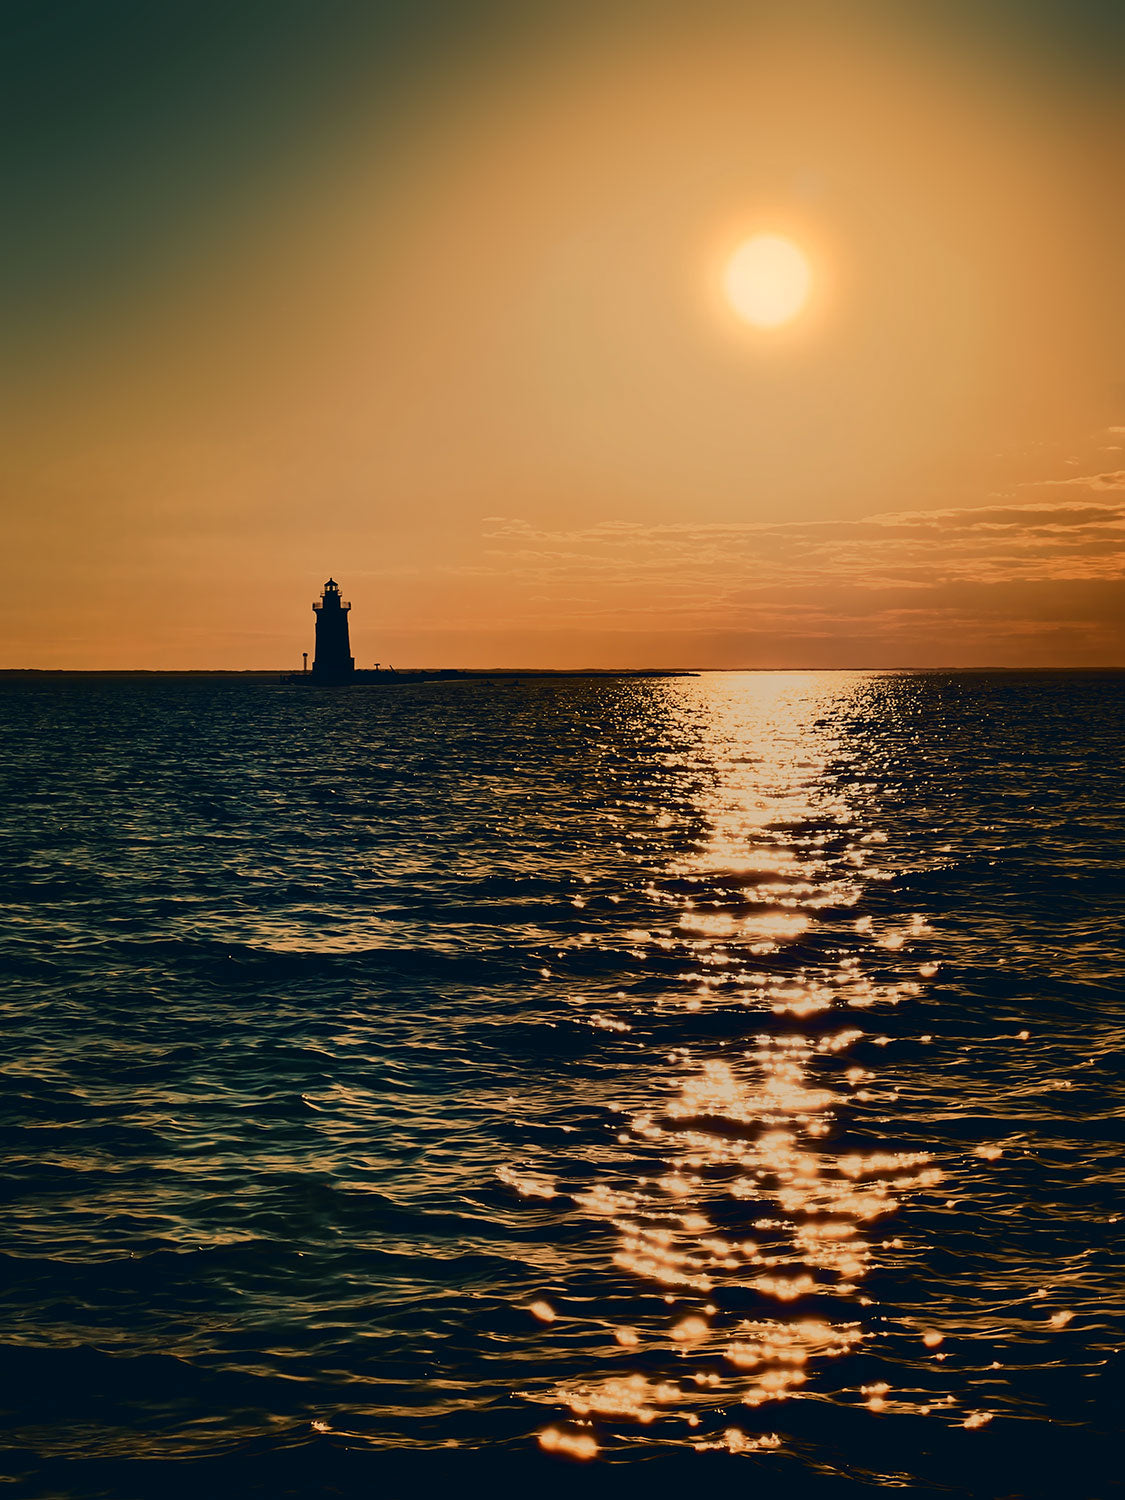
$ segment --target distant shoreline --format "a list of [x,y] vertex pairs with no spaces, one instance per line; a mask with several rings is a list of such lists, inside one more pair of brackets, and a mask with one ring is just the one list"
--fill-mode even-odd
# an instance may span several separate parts
[[[1125,665],[1024,666],[1018,665],[971,666],[892,666],[858,665],[825,667],[807,666],[682,667],[670,668],[602,668],[564,669],[507,667],[459,669],[404,668],[395,673],[406,681],[437,681],[450,682],[502,679],[572,679],[576,678],[651,679],[758,673],[817,673],[878,672],[892,674],[950,674],[965,675],[1010,674],[1023,675],[1124,673]],[[96,669],[70,668],[0,668],[0,681],[13,680],[75,678],[120,679],[229,679],[288,683],[305,675],[285,668],[261,669]],[[357,675],[355,683],[314,683],[310,672],[309,685],[337,686],[364,685],[365,677]]]
[[[309,685],[330,686],[364,685],[377,677],[375,673],[358,670],[354,679],[318,682],[313,675],[279,669],[70,669],[0,668],[0,680],[9,679],[78,677],[116,679],[181,678],[248,679],[289,683],[305,679]],[[393,672],[385,670],[378,674],[379,679],[389,681],[398,676],[406,682],[425,680],[451,682],[500,678],[661,678],[695,676],[710,669],[675,668],[629,669],[625,668],[552,669],[542,668],[450,669],[404,668]]]

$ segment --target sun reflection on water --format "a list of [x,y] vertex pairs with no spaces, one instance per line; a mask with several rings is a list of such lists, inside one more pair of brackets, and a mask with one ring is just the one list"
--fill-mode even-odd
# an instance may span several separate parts
[[[859,1044],[888,1042],[856,1023],[857,1014],[890,1009],[919,993],[917,982],[886,973],[887,963],[929,930],[921,914],[887,928],[856,912],[868,887],[886,878],[883,834],[864,784],[847,775],[851,754],[834,718],[853,690],[851,678],[832,677],[810,692],[809,681],[778,674],[701,684],[690,717],[696,740],[683,760],[695,783],[695,843],[645,879],[646,896],[667,913],[663,930],[633,930],[627,939],[682,958],[681,985],[655,1003],[700,1016],[713,1006],[744,1009],[748,1025],[715,1042],[688,1040],[669,1051],[664,1074],[652,1077],[648,1103],[626,1110],[616,1144],[652,1166],[650,1173],[599,1181],[573,1195],[578,1210],[614,1231],[613,1267],[633,1280],[639,1298],[657,1291],[668,1314],[661,1324],[640,1313],[613,1333],[618,1351],[664,1349],[675,1363],[666,1377],[638,1371],[559,1385],[541,1399],[602,1430],[680,1422],[681,1442],[738,1453],[779,1447],[779,1434],[731,1422],[730,1411],[771,1407],[816,1389],[818,1373],[871,1337],[865,1278],[903,1243],[879,1227],[909,1196],[938,1186],[943,1172],[925,1151],[840,1146],[855,1110],[877,1099],[872,1069],[846,1061]],[[894,1403],[885,1388],[854,1393],[872,1411]],[[569,1429],[547,1427],[540,1442],[561,1449]],[[603,1012],[593,1024],[638,1027]],[[531,1177],[520,1191],[542,1194],[544,1187]]]

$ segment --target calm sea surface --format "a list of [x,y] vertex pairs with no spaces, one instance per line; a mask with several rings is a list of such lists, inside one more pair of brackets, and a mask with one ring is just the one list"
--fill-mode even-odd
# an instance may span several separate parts
[[10,1495],[419,1495],[511,1474],[542,1490],[656,1492],[664,1482],[730,1487],[741,1495],[849,1495],[888,1485],[927,1495],[1098,1497],[1117,1492],[1125,1382],[1125,962],[1121,937],[1125,675],[807,673],[308,690],[256,681],[43,679],[0,688],[2,1055],[0,1389]]

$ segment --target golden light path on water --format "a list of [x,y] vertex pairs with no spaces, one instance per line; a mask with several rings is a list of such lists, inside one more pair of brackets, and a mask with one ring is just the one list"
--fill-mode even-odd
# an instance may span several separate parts
[[[661,1170],[625,1185],[607,1181],[574,1196],[579,1209],[617,1234],[613,1262],[643,1289],[660,1288],[668,1315],[663,1327],[617,1324],[612,1338],[623,1351],[670,1350],[686,1373],[668,1379],[638,1370],[528,1394],[568,1413],[540,1430],[541,1446],[580,1459],[598,1455],[600,1429],[622,1434],[677,1419],[685,1445],[744,1453],[781,1446],[762,1409],[815,1390],[818,1375],[864,1343],[868,1273],[904,1249],[893,1233],[880,1227],[904,1199],[938,1187],[943,1173],[926,1151],[841,1148],[842,1116],[855,1104],[889,1097],[868,1068],[844,1064],[857,1041],[886,1042],[871,1020],[919,992],[911,978],[881,983],[865,974],[862,952],[896,955],[929,929],[920,913],[877,932],[870,917],[850,917],[868,884],[886,877],[876,857],[885,837],[832,718],[852,697],[858,679],[761,674],[701,681],[689,717],[696,739],[683,773],[704,785],[696,806],[701,834],[690,849],[653,879],[650,890],[668,909],[670,937],[659,940],[686,958],[682,982],[659,1002],[692,1015],[720,1002],[746,1008],[746,1034],[724,1049],[697,1041],[669,1049],[650,1105],[629,1111],[617,1144],[655,1155]],[[933,1411],[934,1398],[897,1397],[879,1382],[854,1393],[872,1410]],[[512,1173],[506,1179],[526,1195],[552,1196],[553,1183]],[[830,910],[847,940],[816,946],[822,913]],[[919,1328],[919,1349],[936,1352],[941,1334]],[[745,1415],[716,1431],[715,1418],[735,1403]],[[530,1310],[546,1324],[555,1311],[545,1300]],[[602,1015],[601,1025],[628,1027]]]

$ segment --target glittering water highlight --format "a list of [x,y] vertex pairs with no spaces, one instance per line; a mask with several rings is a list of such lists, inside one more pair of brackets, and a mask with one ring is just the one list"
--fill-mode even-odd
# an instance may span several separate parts
[[394,691],[297,692],[263,682],[44,680],[4,689],[6,1331],[2,1343],[9,1473],[26,1493],[141,1494],[152,1470],[272,1493],[367,1493],[373,1477],[432,1462],[520,1463],[569,1482],[641,1464],[646,1483],[718,1464],[784,1494],[894,1484],[937,1495],[1109,1494],[1122,1388],[1122,1006],[1120,726],[1125,680],[1117,674],[858,674],[432,684]]

